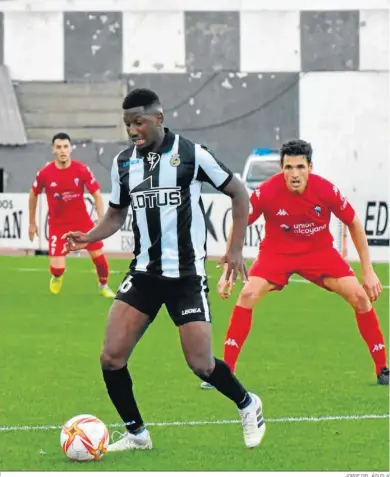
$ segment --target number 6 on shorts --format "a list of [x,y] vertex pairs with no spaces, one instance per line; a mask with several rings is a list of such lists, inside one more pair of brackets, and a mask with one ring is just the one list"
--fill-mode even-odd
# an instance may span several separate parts
[[130,275],[126,277],[121,284],[119,290],[121,293],[125,293],[131,289],[132,283],[131,282],[132,278]]

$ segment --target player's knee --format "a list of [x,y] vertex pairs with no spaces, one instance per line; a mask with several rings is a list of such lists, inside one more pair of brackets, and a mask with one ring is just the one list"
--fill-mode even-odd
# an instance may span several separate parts
[[110,352],[105,350],[101,353],[100,357],[100,361],[101,367],[104,370],[114,370],[123,368],[126,364],[126,359],[118,354],[114,353],[110,353]]
[[238,303],[239,306],[242,306],[250,309],[254,307],[259,298],[259,294],[257,290],[251,287],[244,287],[239,296]]
[[370,310],[372,306],[370,301],[363,287],[358,287],[352,291],[348,299],[350,304],[357,313],[364,313]]
[[214,369],[215,365],[214,363],[209,360],[196,360],[192,361],[188,361],[188,365],[193,373],[197,376],[203,379],[206,378],[211,375]]

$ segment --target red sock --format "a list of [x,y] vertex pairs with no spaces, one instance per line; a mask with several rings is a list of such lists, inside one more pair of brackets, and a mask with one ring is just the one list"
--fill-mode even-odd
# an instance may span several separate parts
[[232,313],[228,330],[225,337],[224,350],[224,360],[228,365],[232,372],[234,372],[237,361],[243,345],[250,332],[252,321],[252,309],[244,308],[240,306],[235,306]]
[[97,274],[98,276],[100,285],[106,285],[108,280],[109,270],[108,264],[106,259],[104,255],[103,254],[93,258],[93,261],[95,265]]
[[372,358],[375,364],[376,374],[379,375],[382,369],[387,367],[386,358],[386,352],[383,335],[381,331],[379,322],[375,310],[372,308],[369,312],[361,313],[355,313],[358,327],[361,335],[367,345]]
[[50,266],[50,273],[54,276],[58,278],[59,277],[63,275],[65,270],[64,268],[57,268]]

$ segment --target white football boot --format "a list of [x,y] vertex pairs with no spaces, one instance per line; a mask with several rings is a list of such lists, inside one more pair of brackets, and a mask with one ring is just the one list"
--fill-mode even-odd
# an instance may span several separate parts
[[117,431],[113,433],[112,438],[115,434],[119,434],[120,439],[113,443],[109,445],[107,451],[110,452],[114,452],[130,450],[148,450],[152,449],[152,441],[148,430],[144,429],[141,433],[137,434],[132,434],[127,431],[123,434]]
[[214,386],[204,381],[200,384],[200,388],[203,389],[207,390],[210,389],[215,389]]
[[263,440],[266,428],[263,416],[262,400],[258,396],[252,393],[249,393],[252,399],[251,403],[243,409],[239,409],[239,413],[241,417],[245,444],[249,448],[257,447]]

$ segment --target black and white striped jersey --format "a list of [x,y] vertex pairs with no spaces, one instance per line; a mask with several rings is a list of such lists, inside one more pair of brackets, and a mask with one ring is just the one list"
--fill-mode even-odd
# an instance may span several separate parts
[[130,267],[131,273],[144,272],[164,277],[175,278],[194,275],[205,276],[206,240],[206,227],[204,210],[201,197],[202,182],[207,182],[221,191],[232,178],[232,172],[217,160],[207,148],[165,129],[165,138],[158,152],[150,152],[145,156],[133,146],[121,152],[114,158],[111,175],[112,187],[109,205],[116,208],[132,207],[133,217],[132,225],[134,236],[134,258]]

